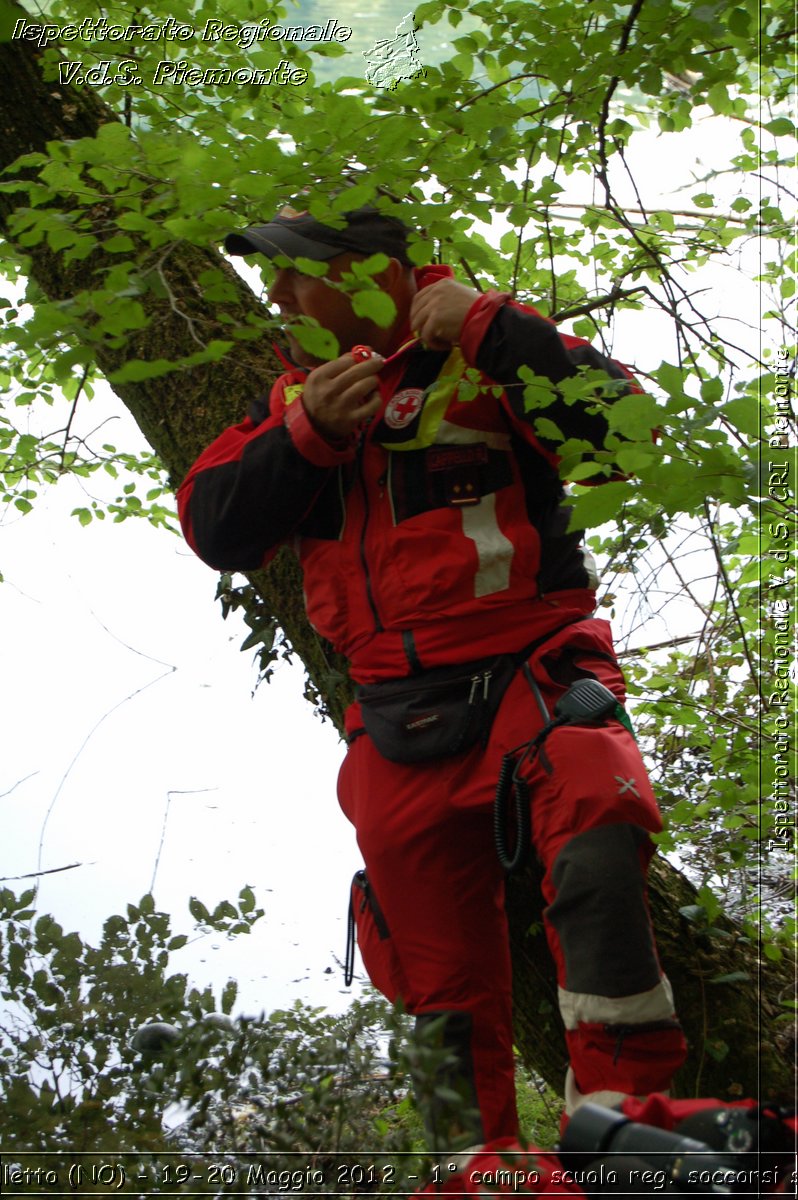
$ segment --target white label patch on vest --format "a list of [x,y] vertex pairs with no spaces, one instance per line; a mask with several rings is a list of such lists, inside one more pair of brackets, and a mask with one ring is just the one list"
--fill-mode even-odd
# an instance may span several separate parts
[[421,409],[424,397],[424,390],[417,388],[408,388],[400,391],[392,397],[387,406],[384,415],[385,422],[391,429],[401,429],[408,425],[417,415]]

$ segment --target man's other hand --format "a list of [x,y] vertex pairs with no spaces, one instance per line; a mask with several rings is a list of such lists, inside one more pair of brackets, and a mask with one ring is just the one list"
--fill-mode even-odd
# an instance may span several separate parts
[[410,312],[410,329],[420,337],[421,341],[432,350],[443,350],[458,343],[463,325],[468,311],[481,294],[477,291],[452,279],[443,279],[418,291],[413,299]]
[[363,422],[375,415],[382,403],[376,377],[384,361],[380,354],[361,362],[354,361],[351,354],[347,353],[312,370],[307,377],[302,398],[305,409],[314,427],[327,441],[334,443],[347,440]]

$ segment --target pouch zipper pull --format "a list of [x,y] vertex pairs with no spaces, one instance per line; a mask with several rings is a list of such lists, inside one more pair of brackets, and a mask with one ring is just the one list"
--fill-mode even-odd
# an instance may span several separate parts
[[473,705],[476,701],[476,697],[480,682],[482,680],[482,698],[485,702],[488,697],[490,680],[492,675],[492,671],[487,670],[480,674],[476,674],[471,677],[471,688],[468,701],[468,705]]

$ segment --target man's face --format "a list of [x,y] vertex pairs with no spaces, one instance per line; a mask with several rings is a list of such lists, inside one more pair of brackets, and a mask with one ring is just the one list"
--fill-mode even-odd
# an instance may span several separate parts
[[341,279],[343,273],[351,269],[352,260],[362,260],[363,256],[345,252],[329,260],[327,276],[321,277],[305,275],[293,268],[275,268],[276,273],[268,294],[270,303],[278,306],[281,314],[288,319],[285,330],[289,343],[291,356],[300,366],[311,367],[319,365],[321,361],[302,348],[290,329],[290,319],[300,316],[312,317],[335,336],[339,344],[339,353],[344,354],[357,344],[364,343],[382,351],[387,344],[391,331],[380,328],[367,318],[356,316],[352,309],[350,295],[330,285]]

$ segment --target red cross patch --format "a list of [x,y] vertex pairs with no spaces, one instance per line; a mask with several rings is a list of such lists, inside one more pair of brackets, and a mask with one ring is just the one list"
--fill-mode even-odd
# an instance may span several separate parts
[[392,397],[385,410],[384,419],[387,425],[393,429],[401,429],[410,423],[421,409],[424,396],[423,390],[416,388],[408,388],[402,390]]

